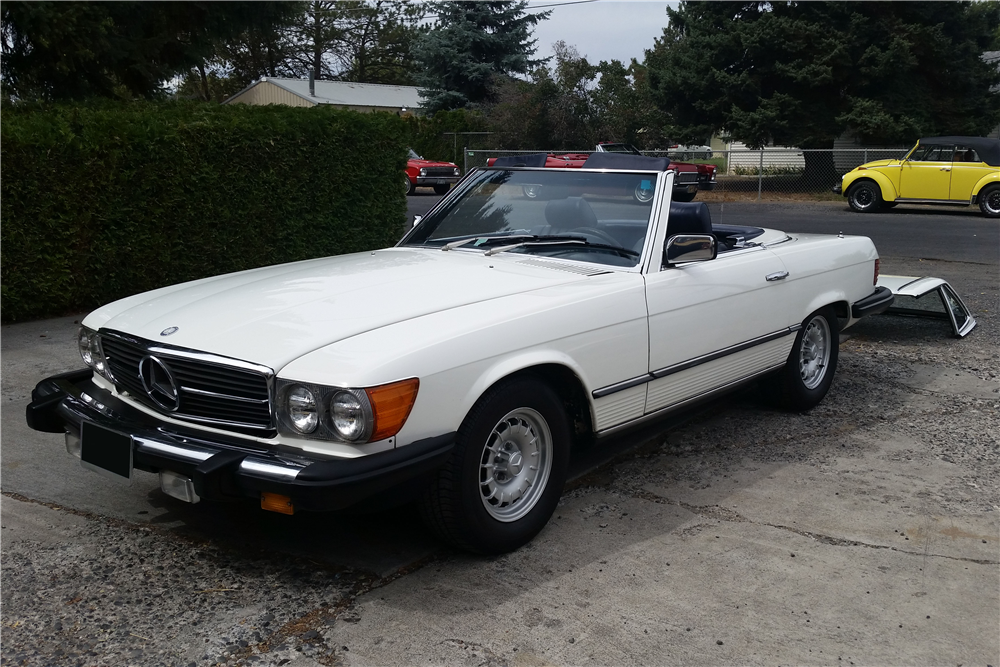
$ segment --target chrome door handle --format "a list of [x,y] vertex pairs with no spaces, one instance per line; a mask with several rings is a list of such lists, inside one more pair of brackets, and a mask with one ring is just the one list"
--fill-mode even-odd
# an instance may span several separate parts
[[785,271],[768,274],[765,278],[766,281],[771,282],[783,280],[789,276],[789,272]]
[[939,169],[942,171],[950,171],[951,169],[951,167],[943,167]]

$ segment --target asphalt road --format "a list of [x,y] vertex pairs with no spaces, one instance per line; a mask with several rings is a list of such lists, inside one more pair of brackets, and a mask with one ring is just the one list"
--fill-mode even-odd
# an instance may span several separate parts
[[[613,459],[571,483],[550,526],[528,547],[502,558],[480,559],[453,552],[426,535],[413,510],[362,514],[277,516],[247,504],[184,504],[161,494],[154,476],[140,474],[131,486],[121,486],[81,469],[57,437],[28,430],[22,412],[37,379],[78,366],[74,316],[2,328],[2,655],[4,664],[47,665],[384,664],[550,665],[555,664],[1000,664],[1000,576],[1000,438],[999,222],[964,210],[899,208],[890,213],[860,216],[837,204],[711,204],[714,219],[802,232],[859,233],[873,237],[883,258],[883,273],[945,276],[967,300],[981,324],[967,339],[956,342],[938,322],[880,317],[862,323],[844,340],[835,388],[820,406],[804,416],[777,412],[763,406],[752,391],[728,397],[696,415],[614,443],[601,457]],[[417,194],[406,201],[411,215],[426,212],[438,197]]]

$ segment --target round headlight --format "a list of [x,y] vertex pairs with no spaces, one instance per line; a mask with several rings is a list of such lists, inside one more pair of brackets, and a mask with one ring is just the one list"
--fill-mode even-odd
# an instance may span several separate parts
[[418,173],[422,176],[426,176],[426,169],[421,168]]
[[366,432],[366,422],[364,408],[359,398],[353,393],[346,391],[339,391],[331,398],[330,409],[331,426],[337,435],[345,440],[352,441],[359,439]]
[[454,176],[460,176],[460,169],[456,167],[453,171],[454,172]]
[[78,336],[78,343],[79,351],[84,362],[89,367],[93,367],[93,356],[91,348],[91,335],[85,328],[80,328]]
[[287,408],[289,420],[294,428],[301,433],[312,433],[318,425],[318,413],[316,399],[312,391],[302,386],[297,386],[288,391],[287,402]]

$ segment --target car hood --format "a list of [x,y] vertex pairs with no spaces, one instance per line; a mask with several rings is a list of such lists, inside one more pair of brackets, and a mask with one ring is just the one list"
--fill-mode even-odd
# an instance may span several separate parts
[[425,159],[408,159],[408,167],[422,168],[427,167],[450,167],[454,168],[458,166],[453,163],[429,160]]
[[[395,248],[268,267],[177,285],[130,297],[97,309],[83,323],[92,328],[104,327],[162,343],[264,364],[277,371],[305,353],[367,331],[435,312],[584,279],[582,275],[522,263],[524,257],[486,257],[479,252]],[[163,337],[162,333],[175,326],[176,331]]]
[[870,168],[882,167],[892,165],[899,164],[901,160],[895,159],[885,159],[883,160],[878,160],[870,162],[864,164],[859,167]]

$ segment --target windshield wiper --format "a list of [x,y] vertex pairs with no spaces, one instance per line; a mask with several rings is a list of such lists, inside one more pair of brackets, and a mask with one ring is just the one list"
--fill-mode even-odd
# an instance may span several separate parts
[[512,244],[497,247],[486,251],[484,256],[491,256],[503,252],[521,247],[529,246],[533,247],[540,246],[547,246],[571,244],[589,245],[586,240],[572,237],[556,240],[547,240],[543,241],[531,239]]
[[441,251],[448,251],[475,241],[477,246],[498,241],[504,241],[514,239],[534,239],[536,236],[523,234],[514,234],[512,235],[499,235],[493,236],[475,235],[462,239],[450,242],[440,247]]
[[633,256],[638,257],[641,253],[616,245],[590,242],[583,238],[573,235],[536,235],[520,242],[490,249],[484,255],[489,256],[521,247],[555,246],[564,245],[581,245],[592,248],[607,249]]

